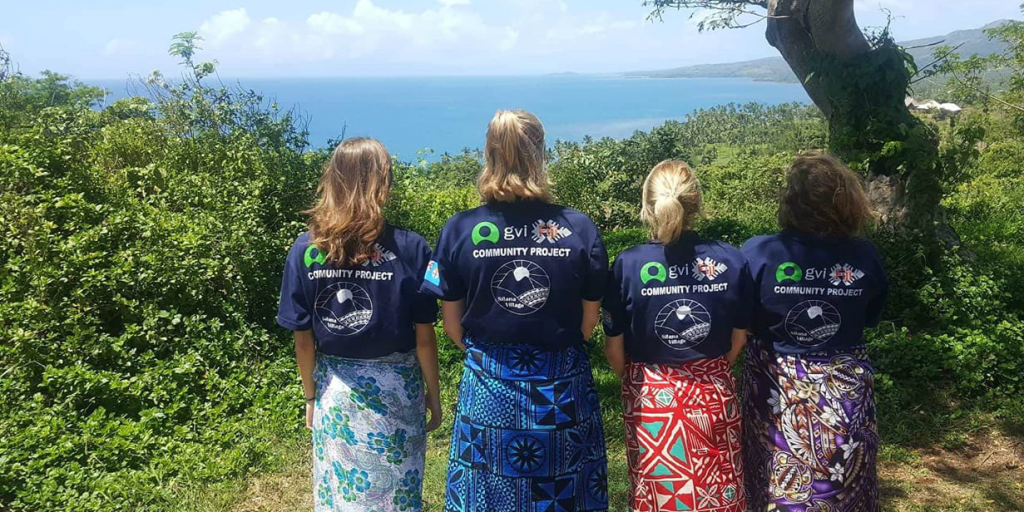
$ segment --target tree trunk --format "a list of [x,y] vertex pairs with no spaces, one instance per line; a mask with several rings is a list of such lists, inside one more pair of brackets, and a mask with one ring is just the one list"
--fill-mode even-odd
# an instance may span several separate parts
[[766,36],[769,43],[777,49],[801,81],[811,99],[827,118],[829,125],[831,150],[866,175],[869,196],[883,226],[901,230],[909,228],[931,237],[935,235],[934,224],[938,212],[939,192],[938,138],[934,130],[911,114],[904,101],[910,77],[901,51],[890,39],[873,46],[867,39],[856,22],[853,0],[768,0],[767,7],[769,17]]

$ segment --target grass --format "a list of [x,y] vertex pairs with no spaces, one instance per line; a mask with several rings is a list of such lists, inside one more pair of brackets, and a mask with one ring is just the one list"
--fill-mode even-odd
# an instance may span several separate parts
[[[913,410],[884,403],[886,396],[880,396],[879,419],[883,441],[879,455],[880,492],[883,510],[897,512],[1001,512],[1024,511],[1024,404],[1011,404],[1001,409],[1001,414],[986,413],[967,404],[950,401],[938,401]],[[312,510],[310,437],[304,433],[295,438],[281,439],[268,466],[248,478],[230,482],[183,496],[183,509],[196,512],[279,512]],[[600,392],[609,462],[610,511],[627,511],[628,480],[618,381],[602,357],[600,347],[592,350],[595,382]],[[452,414],[460,375],[459,354],[450,343],[442,340],[442,400],[449,405],[443,426],[430,435],[427,454],[424,494],[426,512],[442,512],[449,438],[452,426]]]

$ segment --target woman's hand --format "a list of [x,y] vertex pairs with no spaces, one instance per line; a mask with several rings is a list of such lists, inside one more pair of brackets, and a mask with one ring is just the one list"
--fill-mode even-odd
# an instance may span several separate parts
[[435,396],[427,396],[427,408],[430,414],[429,420],[426,426],[426,430],[428,433],[433,431],[440,427],[443,419],[442,410],[439,397]]
[[315,407],[315,401],[307,401],[305,407],[305,422],[306,428],[312,430],[313,428],[313,422]]

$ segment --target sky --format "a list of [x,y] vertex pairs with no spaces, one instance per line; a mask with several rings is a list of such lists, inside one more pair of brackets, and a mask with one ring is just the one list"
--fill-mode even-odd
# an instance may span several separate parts
[[[166,54],[174,33],[197,30],[204,38],[200,60],[217,60],[221,77],[303,77],[462,75],[522,75],[566,72],[599,73],[657,69],[705,63],[730,62],[778,55],[765,41],[763,22],[745,29],[700,34],[696,26],[701,12],[669,12],[661,22],[646,20],[650,9],[640,0],[332,0],[186,0],[166,1],[60,0],[43,1],[1,0],[0,45],[10,53],[22,72],[33,75],[46,68],[83,79],[117,78],[175,69],[175,60]],[[884,8],[894,15],[894,35],[901,40],[941,35],[957,29],[976,28],[998,19],[1021,18],[1020,0],[856,0],[857,16],[862,27],[885,25]]]

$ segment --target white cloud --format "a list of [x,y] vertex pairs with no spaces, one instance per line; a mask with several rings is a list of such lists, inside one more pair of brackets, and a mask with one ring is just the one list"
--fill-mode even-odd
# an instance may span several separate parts
[[201,35],[215,47],[223,43],[234,36],[243,32],[251,25],[251,20],[244,8],[223,11],[213,16],[201,25],[199,31]]
[[646,21],[647,9],[637,6],[614,12],[582,3],[573,4],[564,0],[492,0],[485,3],[466,0],[439,0],[413,8],[389,8],[380,0],[356,0],[350,10],[327,10],[311,12],[279,11],[274,18],[252,19],[244,9],[220,12],[203,22],[201,30],[214,57],[223,64],[223,73],[279,74],[301,69],[303,74],[343,75],[348,74],[509,74],[566,71],[611,71],[631,68],[639,55],[678,62],[679,26],[685,23],[684,15],[672,19],[673,23],[651,23]]
[[507,51],[515,47],[520,33],[510,25],[489,25],[477,12],[460,7],[471,4],[468,0],[439,0],[440,6],[419,11],[393,10],[379,6],[371,0],[359,0],[349,13],[326,11],[310,14],[303,20],[284,20],[272,17],[254,23],[243,9],[220,12],[203,23],[199,32],[216,48],[231,49],[253,58],[314,61],[342,58],[361,58],[380,57],[402,60],[424,59],[444,54],[450,56],[478,50]]

